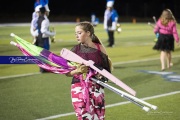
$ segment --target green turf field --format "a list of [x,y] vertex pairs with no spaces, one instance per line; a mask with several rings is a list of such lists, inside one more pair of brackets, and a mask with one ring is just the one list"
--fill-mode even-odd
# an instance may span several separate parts
[[[4,65],[0,64],[0,120],[31,120],[74,112],[71,103],[70,88],[71,78],[62,75],[49,73],[45,74],[38,74],[39,68],[35,65]],[[179,91],[180,91],[180,82],[171,82],[165,79],[165,76],[143,72],[141,72],[142,70],[149,71],[155,71],[160,72],[161,68],[159,58],[159,52],[151,49],[154,44],[154,40],[155,36],[151,27],[144,23],[131,24],[129,23],[122,23],[122,30],[121,34],[115,33],[115,48],[107,48],[107,52],[111,59],[114,65],[114,69],[113,74],[136,91],[138,98],[142,98]],[[146,101],[159,107],[156,111],[145,112],[139,107],[131,103],[107,108],[106,111],[106,120],[175,120],[179,120],[180,116],[180,112],[179,105],[180,93],[148,100]],[[22,55],[18,48],[9,44],[12,39],[9,33],[13,33],[26,40],[31,42],[32,38],[29,31],[30,27],[28,26],[0,26],[0,56]],[[77,44],[74,33],[74,28],[75,24],[55,24],[54,26],[57,34],[56,37],[56,43],[51,44],[51,51],[59,55],[59,53],[62,48],[66,48],[70,49],[73,45]],[[175,51],[172,53],[174,66],[170,69],[164,72],[174,72],[174,75],[180,76],[180,47],[175,46]],[[106,105],[109,105],[122,102],[127,101],[116,94],[106,89],[105,90]],[[102,41],[105,46],[107,45],[107,35],[103,28],[102,23],[95,28],[95,33]],[[55,118],[57,120],[76,120],[75,114],[63,117]],[[38,73],[29,76],[15,77],[16,75],[29,74],[31,73]],[[178,31],[180,31],[180,25],[178,25]],[[111,85],[117,87],[115,84],[109,83]],[[10,78],[4,78],[8,76]]]

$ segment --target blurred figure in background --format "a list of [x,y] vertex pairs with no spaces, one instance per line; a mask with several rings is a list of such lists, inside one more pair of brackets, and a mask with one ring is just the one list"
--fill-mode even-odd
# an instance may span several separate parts
[[36,40],[36,38],[38,35],[37,22],[39,15],[40,7],[41,9],[42,5],[35,3],[35,11],[33,13],[31,23],[30,32],[33,38],[33,40],[32,44],[35,44]]
[[[38,18],[37,25],[38,31],[38,35],[37,39],[35,43],[35,45],[39,46],[48,50],[50,50],[50,42],[49,37],[51,36],[55,36],[56,33],[55,32],[51,32],[49,29],[50,23],[48,18],[50,10],[44,7],[41,7],[40,9],[40,13]],[[40,72],[46,72],[44,69],[40,68]]]
[[91,15],[91,23],[93,26],[97,26],[99,24],[99,20],[94,13]]
[[[46,11],[46,15],[48,18],[50,10],[48,4],[48,0],[35,0],[34,7],[34,11],[32,15],[31,25],[30,30],[31,35],[33,36],[33,40],[32,44],[35,44],[36,43],[36,39],[37,39],[39,33],[38,32],[37,23],[39,15],[40,9],[41,7],[45,7]],[[52,40],[53,43],[54,41],[54,37],[50,36],[50,37]],[[50,31],[54,31],[54,27],[53,29]]]
[[116,26],[117,28],[118,16],[118,15],[116,11],[113,7],[114,3],[114,0],[108,0],[107,2],[106,9],[104,15],[104,28],[107,32],[108,36],[108,41],[109,43],[107,47],[113,47],[114,45],[114,40],[115,42],[114,37],[114,33],[117,29]]
[[34,18],[38,17],[37,12],[38,9],[36,8],[40,5],[40,1],[39,0],[35,0],[34,7],[34,12],[32,14],[32,18]]
[[167,68],[169,69],[173,64],[172,65],[172,60],[171,51],[174,51],[174,42],[175,40],[178,44],[179,46],[179,37],[176,26],[176,20],[173,14],[170,9],[164,9],[159,19],[156,24],[155,29],[154,27],[154,32],[155,34],[159,33],[158,39],[153,49],[158,50],[161,52],[160,55],[161,66],[161,70],[164,71],[165,69],[165,64],[167,60]]

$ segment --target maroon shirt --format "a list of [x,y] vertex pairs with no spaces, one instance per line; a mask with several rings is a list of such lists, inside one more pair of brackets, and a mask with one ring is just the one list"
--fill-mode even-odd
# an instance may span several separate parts
[[[110,68],[108,60],[108,56],[106,54],[102,53],[98,47],[99,44],[96,44],[97,48],[97,49],[89,47],[79,44],[75,46],[70,50],[72,51],[83,58],[83,59],[87,60],[91,60],[94,61],[97,66],[105,69],[110,72]],[[80,80],[76,78],[73,77],[72,84],[75,83],[80,82]]]

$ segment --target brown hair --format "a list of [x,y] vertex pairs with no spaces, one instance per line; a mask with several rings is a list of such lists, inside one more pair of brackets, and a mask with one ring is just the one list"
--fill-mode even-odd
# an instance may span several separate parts
[[176,23],[176,20],[173,14],[170,9],[167,9],[163,10],[163,11],[160,17],[160,18],[162,25],[168,26],[166,25],[171,21],[175,21]]
[[[101,41],[99,39],[94,33],[94,29],[93,25],[89,22],[87,21],[83,21],[85,22],[81,22],[76,25],[76,26],[80,26],[85,32],[89,31],[90,33],[90,37],[91,35],[92,42],[101,44],[102,45]],[[110,73],[113,69],[113,68],[111,60],[107,55],[108,59],[108,61],[110,69]]]
[[96,36],[94,32],[94,28],[92,24],[90,22],[86,21],[82,22],[81,22],[76,25],[77,26],[81,26],[81,27],[85,32],[89,31],[90,33],[90,37],[91,35],[92,42],[102,44],[98,37]]

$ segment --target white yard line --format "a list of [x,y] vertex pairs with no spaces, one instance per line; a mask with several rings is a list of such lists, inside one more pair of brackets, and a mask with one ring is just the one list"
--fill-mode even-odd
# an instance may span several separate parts
[[[113,63],[113,65],[125,64],[130,63],[144,62],[156,60],[159,60],[159,58],[152,58],[150,59],[137,60],[133,60],[131,61],[119,62]],[[175,55],[177,56],[173,56],[172,58],[176,58],[180,57],[180,55]]]
[[38,73],[34,73],[22,74],[16,75],[6,76],[0,77],[0,81],[2,79],[14,78],[21,77],[34,75],[41,74],[40,72],[36,72]]
[[[141,100],[149,100],[158,98],[167,96],[171,95],[178,94],[180,93],[180,91],[176,91],[174,92],[173,92],[162,94],[149,97],[141,98]],[[70,112],[70,113],[61,114],[47,117],[45,118],[35,119],[38,120],[49,120],[62,117],[67,116],[74,115],[75,113],[74,112]],[[117,106],[132,103],[128,101],[124,102],[123,102],[107,105],[106,108],[114,107]]]

